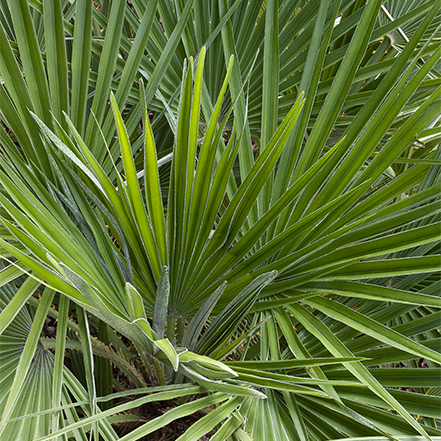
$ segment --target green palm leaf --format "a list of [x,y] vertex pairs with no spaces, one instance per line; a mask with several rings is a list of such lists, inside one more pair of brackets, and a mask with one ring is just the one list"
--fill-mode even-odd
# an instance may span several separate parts
[[2,123],[0,166],[0,371],[0,432],[5,439],[71,439],[135,440],[150,437],[169,424],[175,439],[328,441],[342,439],[411,441],[441,438],[439,413],[440,313],[440,89],[439,6],[437,1],[293,0],[278,1],[176,0],[130,1],[0,0],[0,119]]

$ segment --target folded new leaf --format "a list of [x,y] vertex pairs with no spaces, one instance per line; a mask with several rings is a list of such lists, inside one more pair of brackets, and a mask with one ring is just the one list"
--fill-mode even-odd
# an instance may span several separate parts
[[167,339],[159,339],[155,331],[152,330],[151,326],[146,317],[142,298],[140,294],[131,284],[127,282],[125,287],[127,308],[133,324],[136,324],[138,328],[142,331],[143,336],[152,344],[152,355],[159,355],[158,352],[162,352],[171,363],[175,371],[178,371],[179,362],[179,358],[171,342]]
[[228,378],[237,377],[238,375],[235,371],[225,364],[217,360],[202,355],[196,354],[190,351],[179,352],[179,359],[181,363],[188,364],[198,372],[204,375],[207,375],[201,371],[207,372],[207,371],[211,372],[211,376],[215,378]]

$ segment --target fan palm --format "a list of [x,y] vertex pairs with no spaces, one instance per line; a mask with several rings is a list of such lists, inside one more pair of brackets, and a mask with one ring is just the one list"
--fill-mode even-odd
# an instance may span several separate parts
[[[182,440],[235,440],[440,439],[439,398],[440,331],[439,258],[440,139],[439,4],[435,0],[398,2],[342,0],[280,1],[104,1],[99,6],[88,0],[4,0],[0,2],[1,144],[0,178],[1,332],[1,439],[77,439],[138,440],[162,436]],[[194,424],[181,423],[192,415]]]

